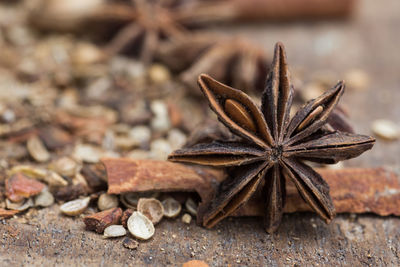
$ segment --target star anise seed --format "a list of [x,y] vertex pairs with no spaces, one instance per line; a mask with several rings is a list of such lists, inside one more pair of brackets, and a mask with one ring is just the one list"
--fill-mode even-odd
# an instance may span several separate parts
[[208,228],[212,227],[220,221],[231,214],[247,201],[260,186],[265,200],[265,228],[268,233],[277,229],[281,221],[285,198],[285,179],[292,181],[305,201],[309,204],[318,215],[328,223],[335,217],[335,211],[329,192],[329,187],[319,174],[302,161],[305,160],[322,163],[332,163],[356,157],[373,146],[375,139],[368,136],[335,131],[325,127],[329,116],[337,104],[344,91],[344,83],[340,82],[319,97],[308,102],[290,119],[289,114],[293,96],[293,90],[287,65],[284,46],[279,43],[275,46],[274,58],[262,98],[261,109],[242,91],[229,87],[203,74],[199,76],[199,85],[207,99],[212,110],[216,113],[218,118],[240,141],[217,141],[207,144],[200,144],[173,152],[168,159],[172,161],[183,162],[214,166],[229,167],[230,177],[221,184],[218,192],[207,208],[199,212],[198,216],[203,225]]

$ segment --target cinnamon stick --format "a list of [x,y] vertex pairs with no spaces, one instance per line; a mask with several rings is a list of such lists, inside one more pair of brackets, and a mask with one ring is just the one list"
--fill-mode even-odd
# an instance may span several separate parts
[[177,16],[179,20],[186,21],[191,17],[191,21],[197,24],[207,24],[215,22],[223,22],[252,21],[256,20],[263,21],[292,21],[297,20],[340,19],[349,17],[353,12],[358,0],[226,0],[224,1],[211,1],[200,4],[194,9],[184,9]]
[[[101,159],[105,166],[108,178],[108,194],[119,194],[128,192],[161,191],[167,192],[174,191],[190,191],[197,192],[202,200],[199,207],[204,207],[216,193],[219,183],[226,178],[224,171],[162,161],[126,159]],[[316,169],[330,186],[330,193],[337,213],[373,213],[383,216],[391,215],[400,216],[400,176],[387,168],[379,168],[356,168],[336,170],[322,169]],[[312,211],[298,193],[294,185],[287,181],[287,201],[285,207],[285,213]],[[235,216],[262,216],[263,212],[263,200],[257,195],[233,215]]]

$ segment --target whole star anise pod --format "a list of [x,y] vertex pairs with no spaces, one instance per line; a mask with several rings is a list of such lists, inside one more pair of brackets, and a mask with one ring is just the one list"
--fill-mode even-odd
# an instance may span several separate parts
[[254,44],[240,37],[227,38],[205,33],[193,35],[189,38],[182,40],[167,42],[159,51],[158,56],[159,60],[168,66],[175,72],[180,72],[179,77],[195,95],[200,94],[197,87],[197,76],[203,72],[206,72],[218,80],[231,86],[239,88],[244,88],[248,92],[261,87],[265,82],[265,73],[270,60],[261,48]]
[[170,39],[175,40],[190,38],[187,35],[191,29],[207,21],[206,17],[218,17],[218,13],[211,14],[216,7],[219,10],[230,2],[225,1],[185,0],[127,0],[123,1],[117,1],[106,4],[91,15],[91,20],[98,21],[103,21],[105,20],[122,22],[124,26],[113,36],[111,41],[106,47],[106,52],[111,56],[124,51],[129,47],[134,47],[138,53],[138,57],[145,63],[151,62],[162,40]]
[[344,91],[344,83],[340,82],[319,97],[306,103],[290,120],[289,113],[292,102],[293,90],[287,65],[284,46],[278,42],[275,49],[273,62],[262,97],[261,109],[243,92],[225,85],[204,74],[199,76],[199,84],[211,107],[221,122],[238,138],[234,140],[216,141],[178,150],[169,155],[169,160],[215,166],[230,167],[230,177],[221,184],[218,192],[207,208],[199,212],[199,219],[205,227],[209,228],[231,214],[249,199],[260,186],[265,202],[265,228],[267,232],[274,232],[280,224],[285,198],[285,178],[292,181],[305,201],[311,206],[318,215],[328,223],[333,219],[336,213],[329,194],[329,187],[319,174],[303,162],[303,160],[330,164],[355,157],[372,148],[375,141],[372,137],[330,130],[331,128],[324,127],[329,116],[335,107]]

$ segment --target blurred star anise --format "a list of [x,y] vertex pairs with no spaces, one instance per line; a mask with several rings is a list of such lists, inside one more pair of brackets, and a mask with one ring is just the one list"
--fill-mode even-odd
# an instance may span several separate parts
[[319,174],[303,162],[303,160],[330,164],[355,157],[372,148],[375,141],[372,137],[336,131],[325,127],[327,119],[337,104],[344,91],[344,83],[340,82],[319,97],[306,103],[290,120],[289,114],[293,96],[293,89],[291,84],[283,45],[278,43],[275,48],[273,61],[262,98],[261,110],[244,92],[224,85],[204,74],[199,76],[199,84],[212,109],[217,115],[219,120],[234,134],[240,139],[217,141],[206,144],[201,144],[175,151],[169,156],[168,160],[214,166],[233,167],[229,172],[230,177],[222,183],[216,195],[207,208],[199,212],[199,217],[205,227],[211,227],[234,212],[252,196],[260,186],[265,200],[265,228],[268,233],[277,229],[281,221],[285,198],[285,178],[292,181],[305,201],[311,206],[318,215],[328,223],[333,219],[336,213],[329,194],[329,187]]
[[265,74],[269,60],[262,49],[256,45],[242,38],[237,37],[231,38],[225,38],[205,33],[193,35],[189,38],[182,40],[177,40],[165,43],[158,53],[158,59],[171,68],[174,72],[178,72],[181,79],[192,91],[195,94],[200,93],[197,88],[197,78],[199,74],[205,72],[222,82],[236,88],[242,88],[247,92],[255,90],[263,86],[265,82]]
[[190,29],[204,22],[204,17],[214,9],[216,5],[220,6],[221,1],[214,1],[194,0],[190,1],[182,0],[126,0],[124,1],[117,1],[109,3],[98,9],[92,17],[93,20],[106,20],[122,22],[124,25],[115,35],[106,48],[109,55],[113,55],[124,51],[129,47],[133,47],[138,51],[139,57],[143,62],[147,63],[151,62],[162,40],[169,39],[179,39],[190,38],[186,36]]

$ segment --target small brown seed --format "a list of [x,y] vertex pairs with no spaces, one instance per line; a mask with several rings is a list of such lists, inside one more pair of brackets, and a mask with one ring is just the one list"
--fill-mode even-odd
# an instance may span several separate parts
[[154,198],[140,198],[138,202],[138,206],[137,207],[138,211],[145,215],[146,217],[150,219],[153,224],[157,224],[162,218],[164,213],[164,209],[162,203],[158,200]]
[[373,122],[371,127],[374,134],[383,139],[390,140],[395,140],[399,138],[400,136],[400,128],[398,125],[391,121],[383,119],[381,119]]
[[118,202],[118,197],[114,195],[110,195],[105,193],[103,194],[101,194],[98,200],[98,203],[97,203],[99,210],[103,211],[108,209],[118,207],[119,201]]
[[187,213],[185,213],[182,217],[182,222],[186,224],[190,224],[192,219],[192,217]]
[[39,195],[35,196],[34,200],[35,206],[47,207],[52,205],[54,202],[54,198],[52,194],[46,189],[44,189]]
[[179,214],[181,210],[181,204],[173,198],[170,197],[162,201],[162,204],[164,208],[164,216],[168,217],[169,218],[173,218],[179,215]]
[[126,235],[126,231],[124,227],[121,225],[110,225],[104,229],[104,237],[108,238],[113,237],[119,237],[124,236]]
[[27,142],[27,147],[28,151],[33,159],[34,159],[38,162],[45,162],[49,160],[50,158],[50,154],[47,150],[42,142],[38,137],[34,136],[30,138],[29,138]]
[[186,201],[185,204],[185,206],[188,212],[193,215],[196,216],[197,216],[197,210],[198,206],[193,199],[189,197]]
[[137,249],[139,245],[139,241],[138,243],[137,241],[127,237],[123,241],[123,246],[129,249]]
[[141,212],[135,211],[132,215],[128,220],[127,224],[129,232],[135,237],[139,239],[145,240],[149,239],[154,235],[155,229],[153,223],[144,215]]
[[84,212],[88,206],[90,201],[90,197],[85,197],[87,198],[73,200],[65,203],[64,204],[60,206],[60,211],[65,214],[69,216],[75,216],[80,214]]

